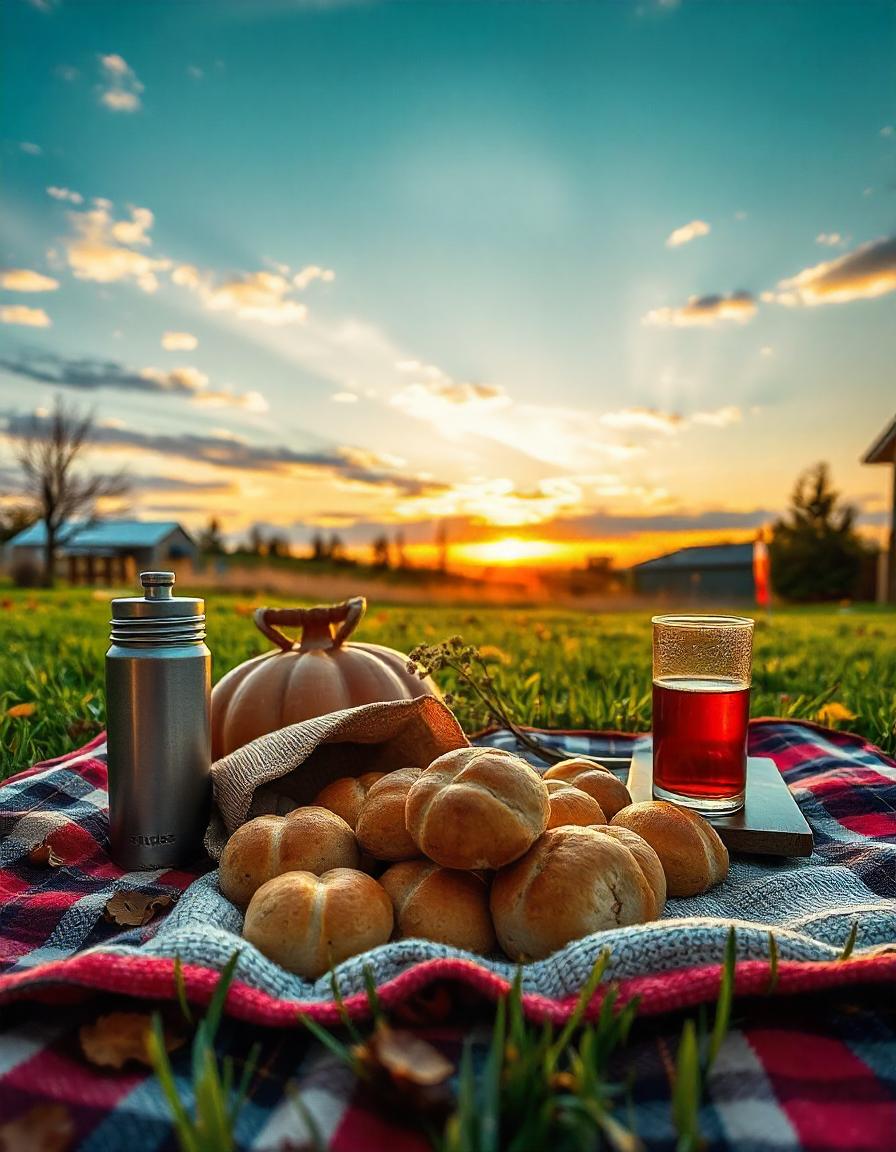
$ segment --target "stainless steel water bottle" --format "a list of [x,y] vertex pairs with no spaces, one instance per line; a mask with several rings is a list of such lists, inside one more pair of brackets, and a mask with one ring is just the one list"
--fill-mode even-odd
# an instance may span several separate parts
[[106,656],[106,690],[111,858],[128,871],[177,867],[199,858],[209,813],[211,791],[210,760],[210,653],[205,643],[204,600],[173,595],[174,572],[145,572],[140,575],[144,596],[112,599],[111,644]]

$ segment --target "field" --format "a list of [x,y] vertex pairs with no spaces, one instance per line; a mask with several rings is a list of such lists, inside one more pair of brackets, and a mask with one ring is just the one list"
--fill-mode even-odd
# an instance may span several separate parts
[[[518,721],[544,726],[647,730],[650,722],[650,611],[591,614],[542,610],[396,607],[370,610],[360,628],[359,637],[407,651],[420,642],[431,643],[458,633],[484,649]],[[0,777],[82,744],[103,728],[103,657],[107,645],[108,593],[61,589],[53,593],[3,590],[0,602]],[[780,715],[819,720],[860,731],[889,752],[896,752],[896,611],[859,607],[780,611],[757,622],[752,715]],[[206,605],[215,679],[242,660],[268,647],[251,621],[252,601],[215,593]],[[486,716],[463,704],[458,713],[467,732],[483,726]]]

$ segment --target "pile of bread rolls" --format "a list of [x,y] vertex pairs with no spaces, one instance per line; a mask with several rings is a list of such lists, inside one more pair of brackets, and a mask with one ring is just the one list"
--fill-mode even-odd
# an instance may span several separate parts
[[312,806],[298,808],[286,816],[261,816],[246,823],[229,839],[220,861],[219,882],[222,893],[246,911],[243,935],[271,959],[307,979],[316,979],[340,961],[395,938],[423,938],[487,955],[501,948],[513,961],[543,959],[569,942],[604,929],[649,921],[661,916],[667,896],[697,895],[726,878],[729,854],[711,825],[689,810],[663,801],[633,804],[625,786],[608,770],[587,759],[568,759],[540,775],[522,759],[506,751],[469,747],[444,754],[427,766],[337,779],[320,792]]

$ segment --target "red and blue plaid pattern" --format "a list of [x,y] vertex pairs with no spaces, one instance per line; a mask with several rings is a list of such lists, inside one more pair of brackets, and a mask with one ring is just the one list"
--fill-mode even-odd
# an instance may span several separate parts
[[[105,771],[96,742],[80,752],[20,774],[0,790],[0,1003],[6,1005],[0,1040],[0,1119],[6,1120],[48,1100],[65,1103],[75,1121],[78,1148],[169,1148],[173,1136],[155,1079],[133,1070],[111,1075],[90,1068],[79,1054],[75,1034],[79,1022],[122,1005],[118,996],[170,999],[174,991],[170,958],[124,955],[106,949],[150,939],[159,923],[124,931],[102,919],[107,897],[123,887],[177,895],[196,877],[184,872],[122,874],[105,855]],[[738,964],[736,1022],[713,1072],[700,1123],[713,1148],[885,1149],[896,1145],[896,939],[841,961],[782,961],[775,1000],[743,998],[768,991],[768,962],[748,959]],[[768,721],[752,724],[750,752],[775,758],[814,830],[819,860],[852,873],[868,893],[869,906],[896,901],[896,764],[857,737],[798,724]],[[427,1148],[424,1138],[376,1111],[342,1068],[308,1039],[289,1030],[267,1033],[263,1066],[237,1130],[241,1149],[279,1148],[286,1140],[299,1145],[308,1135],[284,1088],[291,1081],[333,1149]],[[633,1088],[633,1113],[638,1132],[651,1148],[675,1147],[669,1108],[669,1069],[679,1025],[664,1017],[639,1026],[625,1060],[638,1071]],[[468,1006],[471,991],[494,999],[507,983],[477,964],[449,959],[428,961],[396,975],[382,990],[383,1001],[401,1017],[445,987],[455,1003]],[[645,1014],[661,1014],[715,997],[720,969],[695,957],[682,969],[622,983],[624,995],[641,994]],[[297,1007],[237,980],[230,994],[222,1045],[245,1053],[260,1024],[294,1025]],[[553,733],[550,738],[573,753],[625,754],[630,737]],[[212,968],[186,965],[188,993],[199,1003],[207,1000],[218,976]],[[48,837],[64,866],[48,870],[28,863],[26,848]],[[562,1019],[571,1001],[528,996],[529,1015]],[[50,1011],[35,1002],[83,1000],[87,989],[105,990],[101,1008],[95,999]],[[455,1027],[435,1037],[452,1052],[464,1030]],[[188,1090],[188,1056],[174,1057],[180,1086]],[[324,1021],[334,1020],[333,1006],[317,1002],[308,1009]]]

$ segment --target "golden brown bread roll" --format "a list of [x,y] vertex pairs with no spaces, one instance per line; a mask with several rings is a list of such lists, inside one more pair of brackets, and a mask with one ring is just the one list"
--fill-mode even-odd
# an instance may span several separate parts
[[356,827],[361,807],[371,785],[384,776],[384,772],[369,772],[356,777],[341,777],[331,782],[315,797],[313,804],[330,810],[344,819],[354,831]]
[[545,780],[549,795],[550,813],[548,828],[558,827],[566,824],[583,826],[594,825],[605,825],[607,820],[598,802],[587,793],[562,780]]
[[565,826],[546,831],[523,858],[498,872],[493,881],[490,904],[497,936],[502,948],[513,960],[542,959],[570,942],[600,930],[648,921],[656,908],[656,898],[635,856],[621,841],[601,833],[601,828]]
[[244,824],[229,839],[221,856],[219,867],[219,886],[223,894],[240,907],[245,907],[254,893],[263,883],[285,872],[300,870],[320,874],[334,868],[356,868],[360,859],[354,833],[343,819],[327,809],[310,806],[296,809],[286,816],[260,816]]
[[655,909],[649,919],[655,919],[661,916],[665,906],[667,894],[666,880],[662,865],[654,849],[641,837],[627,828],[619,826],[605,825],[596,827],[599,832],[612,837],[625,845],[636,859],[653,893],[655,900]]
[[428,860],[412,860],[392,865],[380,878],[380,882],[392,901],[395,911],[397,935],[405,938],[418,937],[485,954],[496,951],[497,942],[489,908],[488,883],[478,873],[446,869]]
[[318,978],[340,961],[388,941],[393,927],[393,911],[391,901],[382,887],[366,874],[348,868],[337,868],[326,872],[319,877],[308,871],[292,871],[267,881],[254,893],[246,913],[242,935],[266,956],[289,971],[311,980]]
[[570,783],[592,796],[600,805],[608,821],[622,808],[632,803],[631,796],[626,786],[608,769],[592,761],[582,758],[573,758],[561,762],[548,768],[544,775],[545,780],[560,780]]
[[627,828],[635,832],[650,844],[659,858],[666,877],[667,889],[669,896],[691,896],[703,893],[726,878],[729,867],[728,852],[714,828],[698,814],[687,808],[665,801],[646,801],[631,805],[615,815],[611,825]]
[[370,786],[360,811],[356,828],[357,839],[364,851],[378,860],[395,861],[410,859],[419,855],[418,849],[405,824],[405,805],[409,790],[424,770],[418,767],[406,767],[386,774]]
[[550,813],[548,791],[540,776],[523,760],[509,752],[484,748],[466,747],[449,752],[437,758],[414,783],[407,796],[406,825],[420,852],[445,867],[467,870],[500,868],[523,855],[547,826]]

